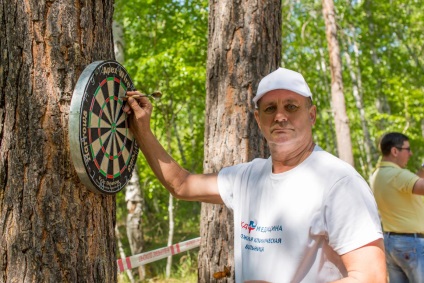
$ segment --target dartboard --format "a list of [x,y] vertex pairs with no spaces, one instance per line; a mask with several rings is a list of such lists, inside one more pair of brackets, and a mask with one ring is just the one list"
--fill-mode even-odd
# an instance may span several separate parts
[[127,90],[133,90],[134,87],[130,77],[124,67],[117,62],[111,61],[95,61],[85,68],[78,80],[72,97],[69,120],[69,135],[71,156],[77,173],[83,184],[92,191],[109,194],[118,193],[129,181],[137,159],[138,147],[129,128],[127,114],[122,110],[126,102],[122,99],[125,95]]

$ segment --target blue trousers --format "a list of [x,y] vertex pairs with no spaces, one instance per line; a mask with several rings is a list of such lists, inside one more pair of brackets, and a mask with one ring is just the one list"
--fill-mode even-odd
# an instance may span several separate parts
[[389,272],[390,283],[424,283],[424,238],[413,236],[407,236],[395,235],[388,233],[384,233],[384,239],[386,254],[386,259],[388,274]]

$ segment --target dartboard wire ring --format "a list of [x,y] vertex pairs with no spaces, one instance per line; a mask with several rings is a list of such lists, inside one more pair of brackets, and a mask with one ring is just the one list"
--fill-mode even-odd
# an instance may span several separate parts
[[122,109],[126,102],[122,99],[127,90],[135,90],[129,75],[123,66],[115,61],[95,61],[85,68],[77,82],[72,99],[69,118],[69,136],[72,160],[79,178],[91,191],[109,194],[118,193],[129,181],[137,159],[138,147],[128,125],[127,115]]

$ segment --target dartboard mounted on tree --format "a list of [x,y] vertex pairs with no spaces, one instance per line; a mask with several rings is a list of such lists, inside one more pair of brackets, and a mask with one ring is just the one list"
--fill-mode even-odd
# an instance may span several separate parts
[[138,146],[129,128],[127,115],[122,109],[126,102],[124,98],[127,90],[134,90],[134,86],[130,77],[124,67],[117,62],[111,61],[96,61],[85,68],[77,82],[72,98],[69,119],[69,135],[71,156],[78,175],[83,184],[92,191],[109,194],[117,193],[125,186],[130,179],[137,159],[138,151]]

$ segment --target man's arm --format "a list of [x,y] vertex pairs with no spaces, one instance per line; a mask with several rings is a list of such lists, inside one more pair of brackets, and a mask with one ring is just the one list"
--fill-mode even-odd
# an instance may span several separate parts
[[420,195],[424,195],[424,180],[423,178],[419,178],[421,179],[418,179],[416,183],[414,185],[412,192],[414,194]]
[[412,192],[414,194],[420,195],[424,195],[424,167],[422,167],[418,170],[417,174],[420,178],[414,185]]
[[387,278],[385,256],[383,239],[379,239],[377,240],[341,256],[341,258],[348,272],[348,277],[341,279],[332,283],[344,282],[367,283],[380,283],[387,282]]
[[[153,134],[150,127],[150,119],[153,106],[145,96],[137,99],[129,98],[123,110],[129,115],[131,130],[139,146],[152,170],[160,181],[169,192],[177,198],[186,200],[207,202],[212,203],[223,203],[218,190],[217,178],[217,174],[192,174],[180,166],[165,150]],[[129,96],[142,93],[136,92],[127,92]]]
[[420,178],[424,178],[424,164],[422,164],[422,165],[418,171],[417,174]]

